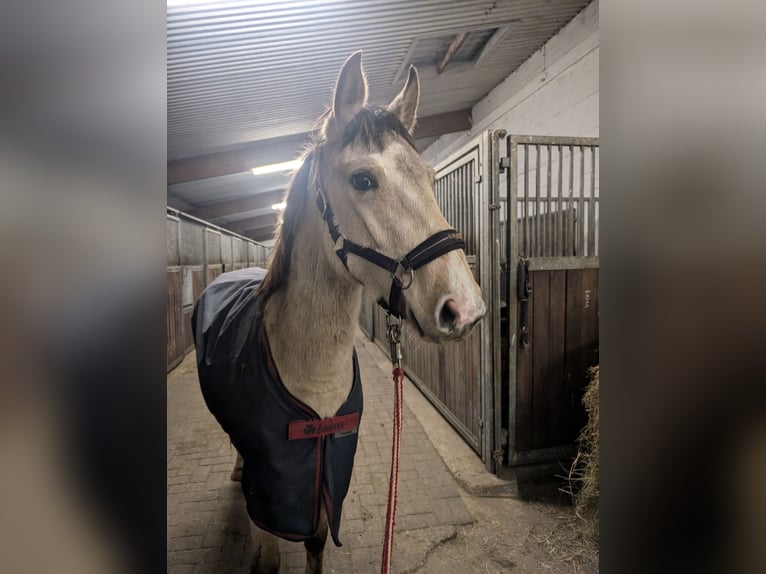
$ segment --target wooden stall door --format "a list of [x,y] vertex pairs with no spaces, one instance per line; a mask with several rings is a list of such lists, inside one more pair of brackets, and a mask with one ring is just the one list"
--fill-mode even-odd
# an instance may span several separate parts
[[520,451],[536,450],[574,444],[586,420],[581,401],[588,379],[588,368],[598,364],[598,267],[589,269],[541,270],[530,272],[531,294],[528,312],[529,345],[519,345],[517,358],[516,407],[516,449]]
[[507,306],[507,321],[503,346],[508,351],[503,362],[507,376],[507,421],[509,434],[507,461],[512,465],[561,459],[573,451],[580,431],[586,422],[586,414],[581,400],[588,382],[588,369],[598,364],[599,269],[598,234],[600,192],[598,179],[599,145],[596,138],[513,136],[508,136],[505,254]]

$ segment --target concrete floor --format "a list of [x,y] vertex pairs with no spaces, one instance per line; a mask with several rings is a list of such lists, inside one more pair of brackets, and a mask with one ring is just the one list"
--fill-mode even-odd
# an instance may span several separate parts
[[[515,499],[516,485],[486,472],[481,461],[411,384],[406,382],[397,521],[393,568],[395,573],[506,572],[597,572],[597,549],[583,534],[583,526],[567,506],[525,502]],[[193,352],[168,376],[167,499],[168,525],[168,571],[172,574],[246,572],[250,553],[247,516],[239,484],[229,480],[236,453],[206,407],[199,390]],[[389,473],[393,397],[388,360],[377,347],[359,334],[357,346],[365,396],[365,406],[351,486],[345,504],[340,536],[343,546],[336,548],[329,539],[325,554],[325,572],[342,574],[379,572]],[[282,573],[303,573],[305,558],[303,545],[282,541]]]

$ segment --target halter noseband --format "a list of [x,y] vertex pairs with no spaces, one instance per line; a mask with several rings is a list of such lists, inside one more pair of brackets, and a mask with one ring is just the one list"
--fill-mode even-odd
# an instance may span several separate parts
[[[393,259],[371,248],[362,246],[346,238],[339,229],[335,221],[334,213],[322,189],[318,178],[316,178],[317,192],[317,206],[327,226],[336,249],[335,253],[349,272],[347,257],[349,253],[356,255],[389,272],[393,278],[387,306],[383,300],[377,302],[387,310],[389,314],[401,319],[403,314],[402,301],[402,292],[411,286],[414,278],[414,271],[443,255],[457,249],[464,249],[465,243],[458,232],[453,229],[442,230],[428,237],[399,260]],[[341,242],[337,248],[339,238]]]

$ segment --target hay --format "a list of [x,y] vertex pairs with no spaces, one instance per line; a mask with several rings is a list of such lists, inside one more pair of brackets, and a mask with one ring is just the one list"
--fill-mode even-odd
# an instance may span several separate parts
[[582,430],[578,441],[579,445],[577,456],[571,466],[568,477],[569,485],[568,493],[572,495],[577,516],[593,525],[593,535],[598,538],[599,467],[599,366],[589,369],[590,380],[582,401],[588,416],[587,424]]

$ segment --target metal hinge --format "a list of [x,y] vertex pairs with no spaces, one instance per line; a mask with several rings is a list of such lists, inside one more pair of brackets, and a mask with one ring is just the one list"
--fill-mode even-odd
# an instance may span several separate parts
[[494,204],[490,204],[488,208],[490,211],[499,210],[501,207],[502,206],[498,203]]
[[500,160],[499,164],[501,168],[505,168],[506,169],[510,168],[510,158],[508,157],[501,157]]
[[504,451],[500,449],[492,451],[492,456],[494,460],[496,465],[499,466],[503,463],[502,462],[504,455]]

